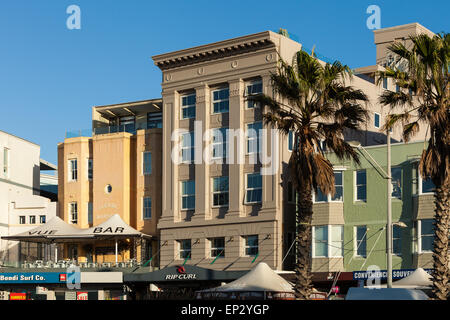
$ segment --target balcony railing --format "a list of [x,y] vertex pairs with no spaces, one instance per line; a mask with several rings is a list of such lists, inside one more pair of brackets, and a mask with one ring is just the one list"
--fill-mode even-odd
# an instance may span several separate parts
[[137,129],[141,129],[135,127],[137,126],[133,123],[130,124],[121,125],[113,126],[109,126],[94,128],[94,135],[109,134],[111,133],[126,132],[130,133],[135,134]]
[[91,137],[92,135],[92,130],[90,129],[81,129],[83,130],[78,130],[66,131],[65,138],[68,139],[66,138],[84,137]]

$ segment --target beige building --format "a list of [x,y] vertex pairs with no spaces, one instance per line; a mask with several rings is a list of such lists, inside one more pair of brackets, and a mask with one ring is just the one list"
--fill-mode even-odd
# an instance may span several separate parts
[[[272,96],[270,73],[276,71],[278,57],[290,62],[295,53],[302,48],[300,44],[272,31],[268,31],[164,54],[153,56],[154,63],[162,70],[163,138],[163,203],[162,214],[158,224],[161,241],[160,263],[162,267],[186,263],[221,270],[235,270],[251,268],[255,263],[263,261],[275,269],[284,269],[283,263],[292,242],[292,234],[286,232],[292,228],[295,209],[288,186],[288,178],[285,171],[290,156],[289,137],[282,136],[275,142],[268,137],[270,151],[275,167],[279,167],[275,174],[261,175],[260,169],[267,167],[259,161],[255,164],[252,160],[255,146],[261,142],[249,133],[236,137],[228,137],[228,156],[244,152],[245,162],[239,162],[236,158],[223,162],[221,155],[214,157],[218,150],[225,148],[223,142],[215,137],[223,130],[244,130],[264,128],[261,108],[246,101],[246,94],[261,92]],[[350,81],[351,85],[364,91],[370,99],[368,106],[370,117],[363,132],[351,132],[346,138],[350,140],[359,140],[364,146],[385,143],[387,136],[379,130],[388,111],[378,103],[378,98],[384,88],[393,90],[393,85],[388,83],[376,84],[375,71],[384,69],[378,63],[385,60],[384,48],[387,42],[396,40],[398,34],[390,29],[376,30],[375,37],[377,46],[377,65],[356,69],[356,75]],[[316,224],[344,224],[343,202],[320,209],[314,220]],[[193,141],[201,138],[207,129],[213,130],[211,137],[202,140],[202,151],[192,149]],[[422,30],[417,23],[400,28],[399,34],[412,33]],[[212,143],[210,151],[217,163],[207,163],[199,160]],[[392,136],[394,141],[402,141],[400,129],[394,129]],[[172,153],[174,149],[181,153],[181,163],[174,162]],[[184,130],[183,134],[174,137],[176,130]],[[195,133],[199,127],[197,121],[201,122],[201,134]],[[420,133],[415,139],[424,139]],[[330,260],[327,264],[336,264]]]
[[[162,194],[160,188],[162,176],[161,144],[162,140],[161,99],[156,99],[113,105],[93,107],[92,137],[70,137],[58,145],[59,181],[59,201],[60,207],[59,216],[64,220],[82,229],[98,225],[117,214],[130,226],[146,234],[156,238],[158,234],[156,224],[160,215]],[[115,258],[114,241],[91,242],[65,245],[64,257],[89,262],[113,262]],[[157,241],[142,241],[124,240],[119,243],[119,261],[126,261],[133,258],[149,260],[157,249]]]

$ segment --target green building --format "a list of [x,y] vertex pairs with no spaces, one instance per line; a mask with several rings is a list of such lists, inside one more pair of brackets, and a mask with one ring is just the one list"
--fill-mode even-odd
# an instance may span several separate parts
[[[319,191],[313,197],[314,202],[312,256],[313,281],[320,287],[329,289],[334,280],[340,286],[353,286],[360,280],[366,280],[368,267],[375,266],[386,271],[387,181],[372,164],[378,163],[386,173],[387,169],[387,149],[386,145],[364,147],[369,156],[363,151],[360,157],[361,163],[358,167],[352,160],[339,161],[333,153],[327,153],[327,157],[334,164],[336,192],[334,196],[324,195]],[[427,270],[433,267],[432,253],[434,232],[433,228],[434,206],[433,184],[429,179],[423,180],[418,173],[417,167],[422,151],[427,146],[423,141],[413,143],[394,143],[391,147],[392,186],[393,258],[393,276],[394,280],[405,276],[414,269],[421,267]],[[293,263],[295,250],[292,246],[285,259],[286,267]],[[288,191],[287,209],[295,210],[292,193]],[[290,229],[291,233],[286,236],[287,243],[293,241],[294,230]],[[289,215],[291,220],[293,215]]]

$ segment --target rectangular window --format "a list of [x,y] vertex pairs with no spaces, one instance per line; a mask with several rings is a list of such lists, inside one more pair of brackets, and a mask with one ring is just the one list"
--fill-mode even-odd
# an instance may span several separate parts
[[196,114],[196,94],[194,93],[195,94],[186,95],[181,97],[181,119],[186,119],[195,118]]
[[262,201],[262,176],[258,173],[254,173],[256,174],[247,174],[246,193],[246,203],[258,203]]
[[244,252],[245,256],[255,256],[257,255],[259,250],[258,245],[258,235],[250,235],[244,237]]
[[222,258],[225,257],[225,238],[223,237],[217,237],[219,238],[214,238],[210,239],[210,245],[211,249],[210,254],[211,252],[211,258],[215,258],[218,257]]
[[143,152],[143,174],[146,175],[150,175],[152,172],[152,165],[151,156],[151,152]]
[[182,162],[187,163],[192,163],[194,160],[194,134],[193,132],[190,132],[182,134],[182,143],[181,147],[182,155]]
[[326,226],[315,226],[317,227],[313,227],[314,231],[314,247],[315,245],[314,252],[314,257],[328,257],[328,227]]
[[433,193],[435,188],[435,186],[431,179],[432,178],[428,178],[424,179],[420,177],[421,181],[422,179],[421,188],[421,193]]
[[358,201],[367,201],[367,193],[366,170],[358,170],[355,175],[355,179],[356,199]]
[[402,228],[398,226],[394,225],[393,224],[392,239],[392,253],[399,256],[400,254],[401,256],[401,236]]
[[328,200],[328,199],[327,195],[323,194],[321,190],[319,189],[317,189],[314,195],[314,201],[318,203],[319,202],[327,202]]
[[330,257],[343,257],[343,226],[341,225],[332,225],[328,227],[330,228],[329,229],[331,241],[329,247],[329,251]]
[[44,215],[40,215],[39,218],[39,223],[41,224],[45,224],[46,222],[46,216]]
[[152,202],[150,197],[144,197],[143,200],[143,219],[151,219],[152,215]]
[[420,174],[418,168],[418,163],[413,163],[412,166],[412,190],[414,195],[430,193],[434,193],[435,186],[431,179],[432,178],[429,178],[423,179]]
[[343,172],[341,171],[336,171],[334,172],[335,184],[335,193],[333,197],[332,196],[331,201],[342,202],[343,200]]
[[19,216],[19,224],[26,224],[26,217],[24,216]]
[[77,224],[78,220],[78,216],[77,203],[75,202],[73,202],[69,204],[70,216],[69,214],[70,223],[73,224]]
[[334,171],[335,185],[335,192],[334,196],[331,196],[331,194],[327,195],[323,194],[320,189],[319,190],[318,188],[314,194],[314,202],[342,202],[343,200],[343,171]]
[[229,89],[227,88],[224,88],[212,91],[212,95],[213,113],[224,113],[229,112]]
[[420,234],[419,232],[420,240],[420,248],[419,252],[432,252],[433,248],[434,238],[434,227],[433,225],[434,219],[422,219],[424,220],[419,220],[419,224]]
[[327,226],[317,226],[313,227],[313,257],[343,257],[343,225],[329,225]]
[[195,182],[194,180],[191,180],[187,181],[182,181],[182,201],[181,208],[184,210],[195,209]]
[[191,259],[191,240],[189,239],[185,239],[187,240],[180,240],[178,241],[179,251],[179,258],[182,259]]
[[215,177],[217,178],[213,178],[213,206],[228,206],[229,198],[229,178],[227,177]]
[[293,186],[292,182],[289,181],[288,184],[287,193],[288,203],[292,203],[295,204],[296,202],[296,191],[294,187]]
[[391,180],[392,186],[392,197],[399,199],[403,198],[402,197],[402,169],[397,167],[398,168],[391,168],[391,172],[392,182]]
[[88,180],[92,180],[93,178],[93,159],[88,159],[87,162],[88,172],[87,176],[88,174]]
[[135,128],[135,116],[124,116],[119,118],[119,127],[120,125],[119,131],[122,132],[135,133],[136,129]]
[[10,160],[10,149],[6,148],[4,148],[3,151],[3,177],[6,179],[10,178],[9,177],[10,165],[9,166]]
[[388,88],[388,78],[383,78],[383,88],[386,89]]
[[288,134],[288,151],[292,151],[294,146],[293,147],[294,132],[290,130]]
[[88,220],[88,224],[92,224],[93,222],[93,204],[92,202],[88,202],[87,204]]
[[147,113],[147,129],[158,128],[162,128],[162,112],[150,112],[152,113]]
[[32,215],[30,216],[29,217],[29,224],[36,224],[36,216]]
[[212,158],[215,159],[220,159],[227,158],[227,129],[229,128],[214,128],[213,131],[212,143],[213,151]]
[[356,256],[362,257],[366,257],[366,250],[367,246],[366,242],[367,238],[367,227],[365,226],[356,226],[355,229],[355,240],[356,238],[355,245],[355,250]]
[[260,138],[262,127],[262,122],[254,122],[256,123],[247,124],[247,153],[249,154],[256,153],[260,152]]
[[69,162],[69,181],[77,181],[78,174],[77,165],[77,159],[70,159]]
[[[262,82],[261,80],[257,80],[257,81],[250,82],[246,84],[245,96],[256,95],[262,93]],[[247,100],[247,108],[251,109],[252,108],[259,107],[258,103],[257,103],[253,101]]]
[[374,113],[374,124],[375,128],[380,128],[380,114],[376,113]]

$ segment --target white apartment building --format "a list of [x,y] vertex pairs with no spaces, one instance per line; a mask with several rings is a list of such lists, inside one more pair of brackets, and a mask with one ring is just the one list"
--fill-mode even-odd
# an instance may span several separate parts
[[[57,204],[49,199],[40,195],[40,180],[41,170],[54,170],[56,167],[40,159],[40,146],[31,142],[0,130],[0,237],[17,234],[26,231],[46,222],[56,216]],[[52,251],[36,244],[28,243],[22,243],[0,239],[0,265],[16,265],[25,260],[41,259]]]

